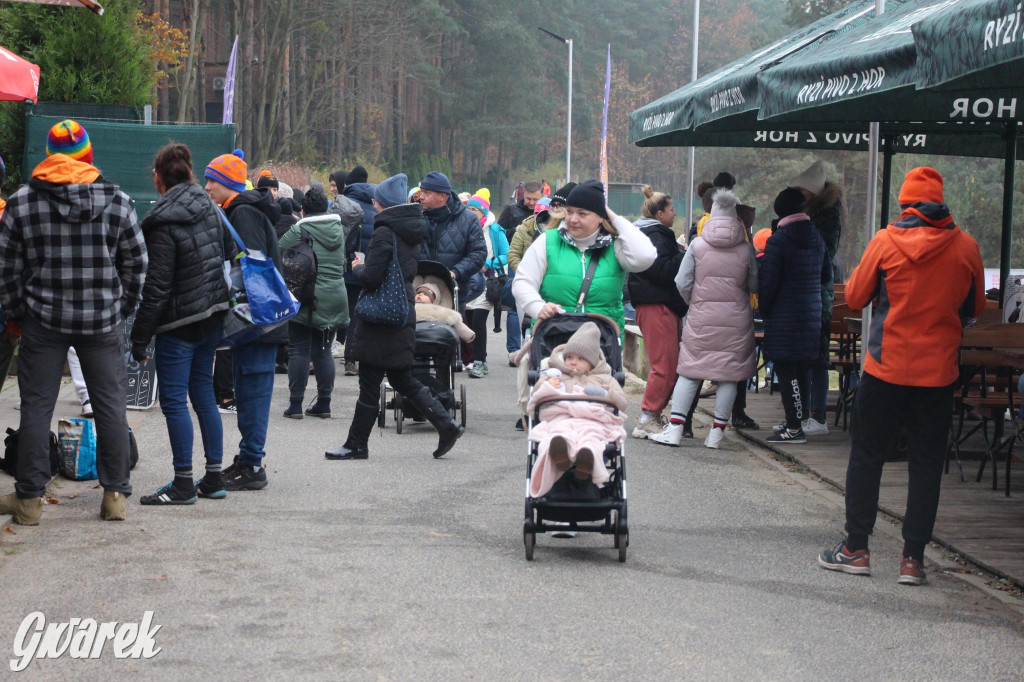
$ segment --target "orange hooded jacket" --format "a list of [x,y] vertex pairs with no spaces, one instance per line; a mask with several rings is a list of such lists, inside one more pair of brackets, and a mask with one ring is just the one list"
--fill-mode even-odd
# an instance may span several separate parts
[[[957,355],[962,337],[962,318],[975,317],[985,306],[984,270],[977,242],[957,226],[941,198],[941,179],[933,169],[913,169],[901,191],[900,204],[905,209],[897,221],[875,235],[846,285],[846,300],[853,309],[860,309],[876,300],[863,369],[871,375],[893,384],[923,387],[939,387],[951,385],[959,375]],[[937,195],[934,186],[924,193],[907,191],[914,171],[931,171],[938,180]],[[926,173],[924,179],[934,182]]]

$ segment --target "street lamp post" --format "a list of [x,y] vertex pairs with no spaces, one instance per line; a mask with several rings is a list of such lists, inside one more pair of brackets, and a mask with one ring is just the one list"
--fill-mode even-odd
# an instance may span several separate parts
[[560,41],[568,46],[568,84],[567,125],[566,173],[565,182],[570,182],[571,163],[572,109],[573,52],[573,39],[560,36],[542,27],[537,27],[540,31]]

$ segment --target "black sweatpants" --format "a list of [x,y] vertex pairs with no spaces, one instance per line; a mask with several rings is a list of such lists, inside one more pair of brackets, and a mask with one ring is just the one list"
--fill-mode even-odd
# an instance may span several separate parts
[[472,343],[473,347],[473,361],[487,362],[487,339],[488,335],[487,324],[487,320],[491,311],[486,309],[472,309],[466,311],[467,324],[473,331],[476,335]]
[[779,378],[781,396],[788,430],[795,431],[801,427],[802,422],[806,420],[809,414],[809,409],[807,387],[807,375],[811,362],[777,361],[774,364],[774,369]]
[[896,445],[896,435],[902,427],[906,431],[909,481],[907,504],[903,527],[904,555],[922,560],[925,546],[931,540],[939,499],[942,473],[951,423],[954,389],[952,385],[938,388],[906,386],[889,383],[865,373],[860,380],[853,406],[851,434],[851,450],[846,481],[846,527],[850,549],[866,548],[876,520],[881,475],[884,462]]

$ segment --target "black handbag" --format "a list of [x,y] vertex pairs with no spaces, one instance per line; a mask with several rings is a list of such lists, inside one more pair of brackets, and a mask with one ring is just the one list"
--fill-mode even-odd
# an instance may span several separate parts
[[409,308],[404,277],[398,260],[396,235],[393,242],[393,255],[388,265],[382,283],[374,290],[362,289],[354,309],[355,316],[364,322],[375,324],[385,324],[395,326],[402,326],[406,324],[409,313]]

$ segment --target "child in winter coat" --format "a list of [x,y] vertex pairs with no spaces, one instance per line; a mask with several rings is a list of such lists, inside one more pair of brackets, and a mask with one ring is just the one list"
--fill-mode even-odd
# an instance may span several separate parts
[[430,321],[441,323],[453,327],[460,339],[467,343],[471,343],[476,335],[463,321],[461,316],[457,311],[440,306],[434,303],[440,298],[440,289],[433,283],[424,283],[417,288],[415,294],[415,305],[417,322]]
[[[548,361],[550,369],[534,388],[528,407],[531,413],[543,399],[557,396],[560,400],[543,405],[540,413],[541,421],[530,430],[529,439],[539,444],[539,455],[531,474],[530,495],[535,498],[545,496],[560,477],[575,464],[574,476],[567,477],[570,495],[577,499],[596,499],[600,496],[597,486],[607,481],[610,475],[604,463],[603,453],[607,442],[623,442],[626,436],[623,424],[628,401],[624,392],[614,378],[600,348],[600,332],[596,324],[588,321],[579,328],[563,346],[556,347]],[[566,399],[573,397],[598,399],[603,403]],[[619,409],[619,414],[613,414],[608,405]]]

